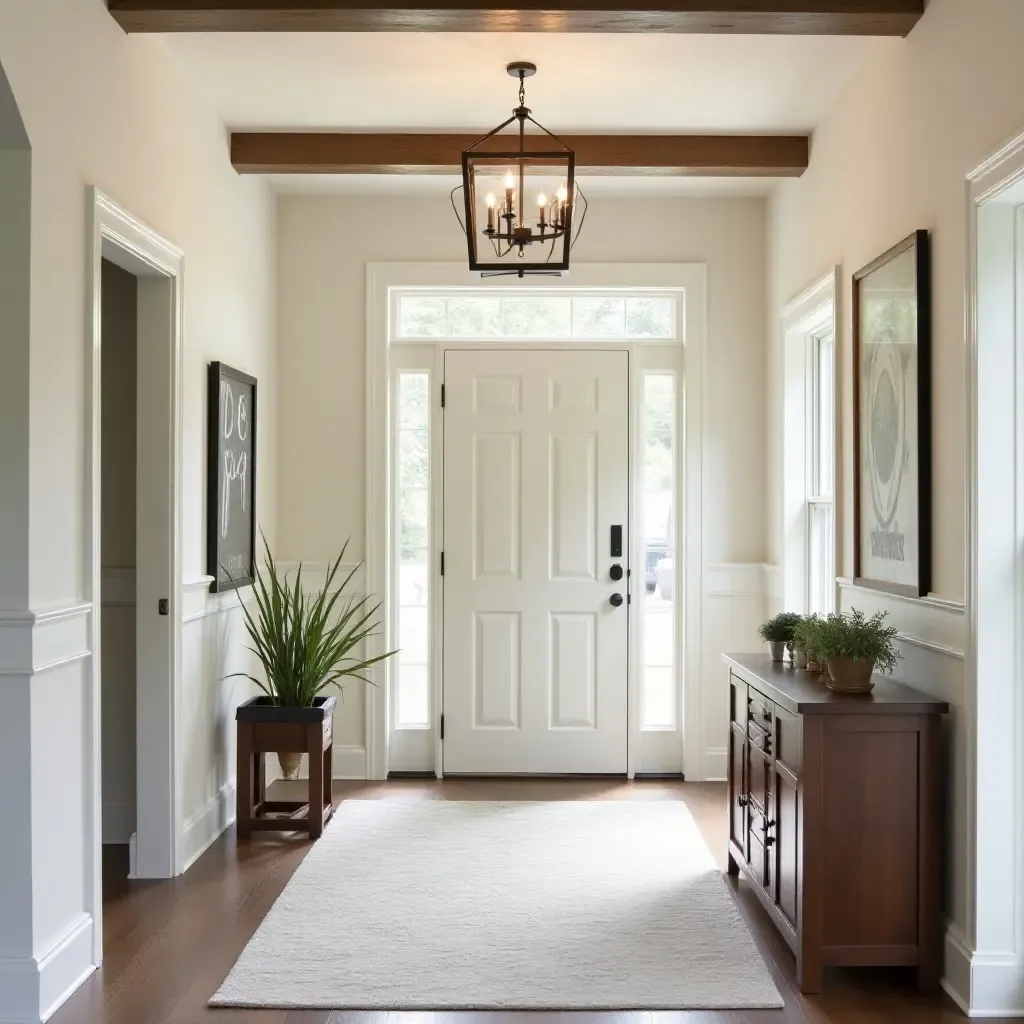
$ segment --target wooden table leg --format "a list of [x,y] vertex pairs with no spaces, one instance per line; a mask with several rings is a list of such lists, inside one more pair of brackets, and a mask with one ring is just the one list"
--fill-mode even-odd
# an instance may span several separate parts
[[313,839],[319,838],[323,831],[323,809],[322,796],[324,788],[324,760],[322,755],[323,741],[323,724],[318,722],[307,725],[307,747],[309,766],[308,793],[309,800],[308,809],[308,818],[309,836]]
[[333,816],[333,795],[332,791],[333,769],[333,737],[323,753],[323,804],[331,808],[329,815]]
[[253,725],[244,722],[238,724],[236,746],[236,833],[238,839],[250,839],[252,835],[252,827],[254,783],[252,742],[253,738]]

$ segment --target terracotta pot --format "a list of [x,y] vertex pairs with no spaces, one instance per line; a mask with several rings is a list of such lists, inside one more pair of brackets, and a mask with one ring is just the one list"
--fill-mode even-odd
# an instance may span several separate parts
[[794,663],[796,668],[806,670],[808,666],[808,661],[807,652],[798,648],[795,650]]
[[771,660],[775,663],[782,663],[784,659],[784,655],[786,648],[786,644],[782,642],[769,642],[769,646],[771,654]]
[[856,659],[849,656],[841,656],[829,659],[827,664],[829,678],[826,684],[834,691],[846,693],[869,693],[874,687],[872,676],[875,665],[875,659]]
[[294,780],[298,778],[302,757],[302,753],[286,752],[278,752],[277,756],[282,772],[283,778],[287,780]]

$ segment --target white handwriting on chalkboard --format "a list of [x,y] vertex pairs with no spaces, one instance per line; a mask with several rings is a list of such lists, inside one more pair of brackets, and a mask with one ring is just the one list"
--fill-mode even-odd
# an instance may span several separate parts
[[225,444],[223,456],[224,460],[221,496],[221,512],[220,521],[222,539],[227,537],[231,516],[231,495],[234,481],[239,481],[241,511],[246,514],[248,482],[248,454],[245,450],[235,453],[227,443],[235,436],[244,444],[249,438],[249,415],[248,402],[244,393],[236,400],[229,382],[221,381],[221,435]]

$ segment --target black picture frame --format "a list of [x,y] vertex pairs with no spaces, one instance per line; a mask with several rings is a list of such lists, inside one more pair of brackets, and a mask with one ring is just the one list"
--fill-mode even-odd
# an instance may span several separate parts
[[207,574],[214,578],[209,589],[215,593],[251,585],[255,575],[256,538],[256,506],[258,401],[256,378],[220,361],[208,365],[207,530]]
[[[931,242],[929,231],[919,229],[853,276],[854,547],[854,584],[906,597],[926,597],[932,586],[932,396],[931,391],[932,321]],[[865,521],[865,494],[871,501],[871,523]],[[898,266],[893,262],[910,253],[914,267],[904,257]],[[888,579],[879,569],[892,564]],[[865,401],[871,401],[870,416],[865,416]],[[869,301],[874,303],[870,315],[866,307]],[[872,548],[865,558],[867,541]]]

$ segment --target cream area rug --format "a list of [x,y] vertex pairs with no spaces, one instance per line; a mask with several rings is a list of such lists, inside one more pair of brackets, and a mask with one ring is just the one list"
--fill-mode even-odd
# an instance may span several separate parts
[[333,1009],[441,1010],[446,1009],[707,1009],[783,1007],[783,1001],[686,806],[675,802],[458,802],[407,800],[366,801],[345,801],[285,888],[210,1004],[214,1006]]

